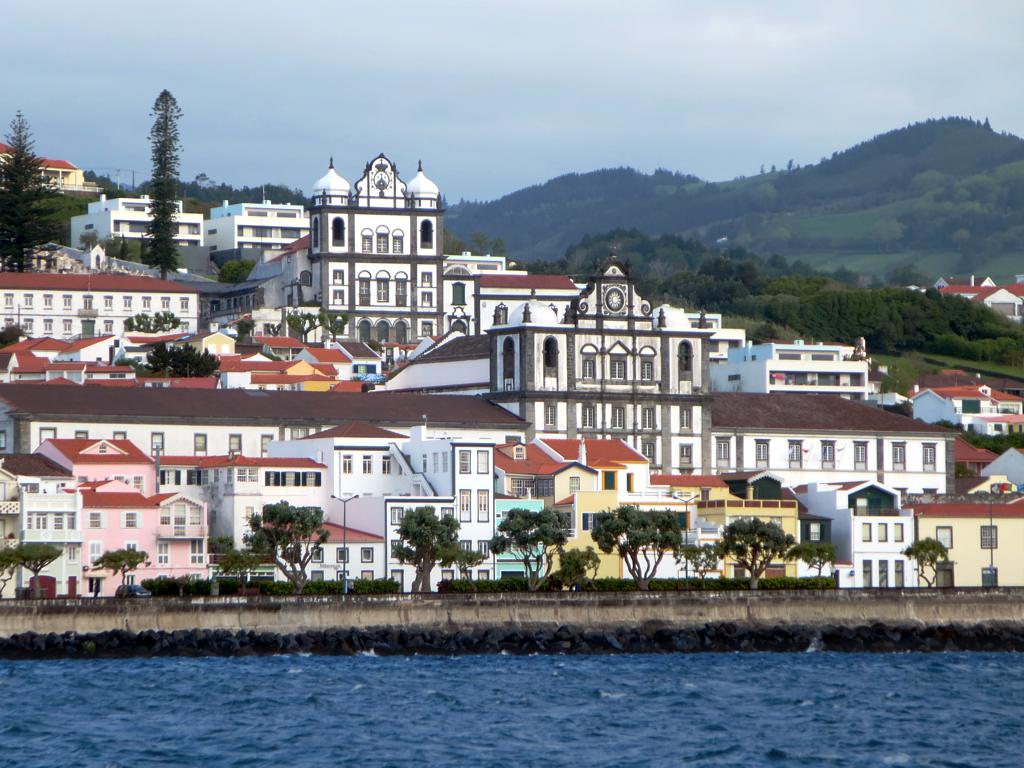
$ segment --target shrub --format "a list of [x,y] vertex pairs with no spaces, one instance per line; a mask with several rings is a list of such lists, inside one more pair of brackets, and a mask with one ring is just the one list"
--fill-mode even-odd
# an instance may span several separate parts
[[264,580],[254,583],[258,585],[261,595],[274,596],[286,596],[294,594],[294,586],[289,582],[283,582]]
[[444,580],[439,583],[437,592],[442,593],[487,593],[524,592],[528,591],[528,582],[526,578],[516,578],[476,581],[463,579],[453,580]]
[[[171,578],[163,577],[154,579],[148,579],[141,582],[142,586],[150,591],[155,597],[202,596],[207,596],[211,594],[211,581],[206,579],[199,579],[191,577],[185,577]],[[219,580],[219,595],[233,595],[238,593],[240,584],[237,579],[224,578]]]
[[344,583],[341,581],[310,581],[303,587],[302,595],[339,595],[344,593]]
[[352,582],[352,593],[357,594],[397,594],[399,591],[399,583],[390,579],[379,579],[369,580],[359,579]]
[[[681,579],[652,579],[649,586],[650,591],[710,590],[716,591],[749,590],[749,579],[741,578],[717,578],[707,579],[703,586],[699,578]],[[760,588],[768,590],[799,589],[803,590],[818,589],[835,589],[835,580],[831,577],[772,577],[760,579]],[[632,591],[636,589],[636,583],[631,579],[609,578],[594,579],[587,587],[590,591]]]
[[599,578],[591,581],[587,584],[586,590],[616,592],[629,591],[633,591],[637,589],[634,579],[614,578]]
[[786,577],[774,577],[761,580],[760,588],[777,590],[786,589],[811,590],[822,589],[835,589],[836,585],[834,577],[806,577],[802,578]]

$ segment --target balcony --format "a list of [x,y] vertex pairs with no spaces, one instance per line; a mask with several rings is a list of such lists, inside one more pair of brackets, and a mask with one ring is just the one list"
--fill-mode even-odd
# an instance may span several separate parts
[[206,538],[208,533],[208,529],[206,525],[159,525],[157,529],[157,539],[164,540],[177,540],[200,539]]
[[70,494],[43,494],[25,493],[22,499],[22,503],[25,513],[58,512],[73,514],[79,511],[76,503],[77,499],[76,495]]
[[21,534],[21,542],[26,543],[70,544],[81,544],[83,540],[83,536],[81,531],[76,529],[56,529],[49,528],[45,529],[32,529],[30,530],[22,529]]
[[0,515],[16,515],[20,514],[20,505],[19,501],[15,500],[13,501],[0,501]]
[[854,516],[900,516],[901,512],[891,504],[866,504],[848,507]]

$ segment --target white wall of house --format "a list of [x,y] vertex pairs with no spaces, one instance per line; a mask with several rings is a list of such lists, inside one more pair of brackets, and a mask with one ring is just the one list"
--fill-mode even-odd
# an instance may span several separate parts
[[[78,246],[84,233],[94,231],[100,240],[115,236],[138,240],[146,236],[148,226],[151,220],[151,201],[149,197],[107,199],[106,195],[101,195],[99,200],[88,204],[87,213],[71,217],[71,241],[73,246]],[[203,245],[203,214],[184,213],[182,201],[176,201],[177,212],[175,219],[178,224],[178,233],[176,239],[177,245]]]
[[266,249],[280,249],[309,234],[309,217],[301,205],[282,203],[275,204],[268,201],[260,203],[240,203],[230,204],[225,200],[222,205],[211,209],[209,217],[203,223],[205,245],[212,251],[237,249],[244,247]]

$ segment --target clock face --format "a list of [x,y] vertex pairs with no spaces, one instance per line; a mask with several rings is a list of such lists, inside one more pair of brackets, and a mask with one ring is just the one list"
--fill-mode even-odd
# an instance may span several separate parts
[[625,301],[623,291],[617,288],[612,288],[605,292],[605,304],[608,310],[612,312],[618,312],[623,308]]

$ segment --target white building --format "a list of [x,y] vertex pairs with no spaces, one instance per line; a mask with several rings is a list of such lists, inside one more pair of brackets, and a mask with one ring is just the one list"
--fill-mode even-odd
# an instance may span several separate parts
[[985,435],[999,435],[1024,430],[1024,398],[996,390],[987,385],[971,385],[927,388],[915,391],[911,398],[914,417],[928,423],[949,422]]
[[710,427],[712,466],[718,474],[738,471],[769,470],[785,478],[787,485],[874,480],[903,493],[944,493],[953,486],[955,432],[836,396],[793,394],[716,393],[711,396]]
[[854,400],[865,400],[870,391],[869,374],[869,362],[862,356],[857,355],[854,347],[841,345],[808,344],[798,339],[795,343],[769,343],[729,348],[726,359],[711,368],[712,387],[719,392],[795,392],[813,394],[836,394]]
[[197,291],[188,284],[147,277],[107,273],[59,274],[2,272],[0,278],[0,317],[5,325],[19,325],[27,335],[52,336],[65,339],[77,336],[88,337],[103,334],[119,336],[124,333],[124,321],[138,314],[173,313],[181,320],[180,330],[195,330],[198,326],[199,300]]
[[[151,208],[152,202],[149,197],[107,199],[106,195],[101,195],[99,200],[88,204],[87,213],[71,217],[71,243],[77,246],[83,234],[94,232],[101,241],[114,236],[137,240],[146,237],[152,217]],[[178,227],[175,243],[180,246],[203,246],[203,215],[196,213],[184,213],[182,201],[175,201],[177,212],[175,217]]]
[[230,204],[226,199],[222,205],[211,209],[209,216],[203,223],[205,244],[211,252],[244,248],[256,248],[262,250],[282,249],[309,233],[309,217],[301,205],[264,201],[260,203],[240,203]]
[[[898,490],[874,481],[851,481],[842,483],[812,483],[792,489],[794,493],[812,515],[826,517],[831,521],[831,543],[835,546],[839,587],[916,587],[918,583],[915,560],[906,557],[902,552],[916,540],[913,509],[901,507],[901,497]],[[801,562],[800,576],[817,575]]]

